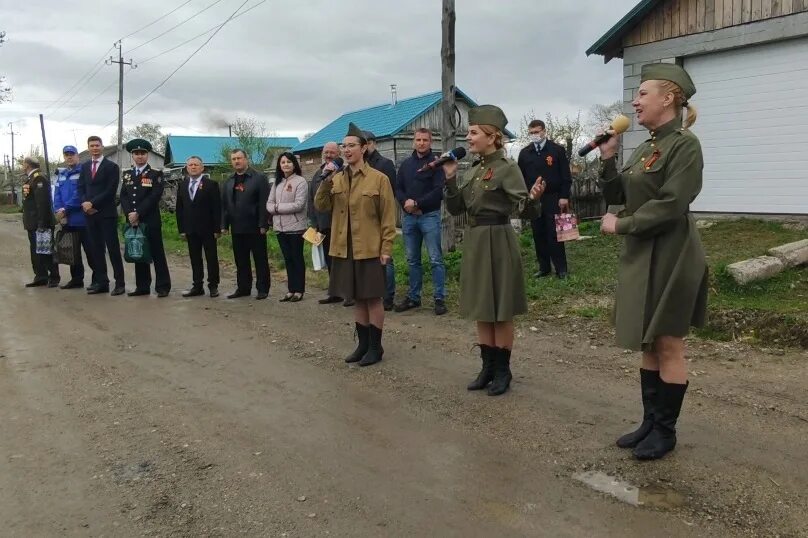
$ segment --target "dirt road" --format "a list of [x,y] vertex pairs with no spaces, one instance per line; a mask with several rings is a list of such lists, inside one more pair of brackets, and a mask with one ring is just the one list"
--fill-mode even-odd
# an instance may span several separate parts
[[[513,391],[501,399],[466,392],[463,386],[476,371],[472,324],[451,318],[437,320],[428,310],[390,316],[385,335],[385,361],[371,368],[348,367],[341,359],[352,347],[349,310],[316,304],[317,289],[297,304],[276,302],[284,283],[275,278],[270,300],[182,299],[179,294],[190,278],[184,259],[171,266],[175,290],[167,299],[88,296],[83,291],[22,288],[30,273],[25,236],[16,217],[0,216],[0,492],[0,535],[5,536],[504,536],[808,536],[808,362],[804,353],[765,354],[739,345],[697,343],[691,358],[691,387],[680,426],[680,444],[673,456],[656,463],[637,463],[612,443],[637,417],[636,357],[609,346],[610,334],[564,319],[554,324],[527,321],[518,334]],[[593,490],[573,476],[594,470],[638,486],[643,506],[633,506]],[[229,291],[231,274],[221,287]]]

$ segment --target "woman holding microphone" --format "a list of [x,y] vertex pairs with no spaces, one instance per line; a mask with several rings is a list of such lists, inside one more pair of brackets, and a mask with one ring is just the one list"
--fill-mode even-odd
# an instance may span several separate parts
[[540,198],[546,186],[539,176],[528,194],[518,165],[506,156],[503,147],[503,132],[508,121],[502,110],[494,105],[482,105],[469,110],[468,149],[479,157],[461,179],[457,179],[458,163],[454,160],[443,165],[446,178],[445,198],[448,211],[453,215],[468,213],[469,224],[464,237],[460,284],[460,315],[476,321],[479,346],[481,351],[482,368],[476,379],[467,386],[468,390],[479,390],[488,387],[488,395],[497,396],[507,392],[511,380],[510,361],[514,336],[513,316],[527,312],[527,306],[519,241],[510,223],[511,214],[518,214],[523,218],[535,218],[540,212]]
[[[696,111],[687,102],[697,89],[684,69],[674,64],[646,64],[641,71],[641,84],[633,103],[637,122],[649,131],[649,138],[637,148],[619,172],[616,166],[617,137],[600,144],[601,160],[600,182],[607,204],[626,206],[618,215],[605,213],[601,225],[602,233],[622,235],[624,241],[619,263],[614,319],[618,344],[625,348],[643,352],[640,376],[644,413],[641,425],[634,431],[618,439],[617,446],[632,449],[635,457],[642,460],[659,459],[675,448],[676,442],[676,425],[688,385],[684,338],[692,326],[703,327],[706,311],[708,271],[699,233],[689,207],[701,190],[703,161],[699,139],[688,130],[696,118]],[[686,120],[682,116],[683,109],[687,111]]]
[[367,142],[363,131],[351,122],[343,142],[342,150],[346,165],[340,172],[332,161],[323,168],[323,175],[329,174],[319,186],[314,201],[317,211],[332,213],[330,252],[332,259],[329,288],[329,295],[355,300],[354,312],[358,345],[354,352],[345,359],[348,363],[359,362],[360,366],[368,366],[381,361],[384,352],[381,343],[385,312],[382,301],[385,291],[385,265],[391,260],[393,243],[396,236],[396,203],[391,184],[387,176],[369,166],[365,160]]

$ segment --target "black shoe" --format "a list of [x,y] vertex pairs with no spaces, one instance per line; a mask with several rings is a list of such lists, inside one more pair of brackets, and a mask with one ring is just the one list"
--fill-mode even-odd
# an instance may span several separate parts
[[50,280],[52,281],[48,281],[47,287],[50,288],[55,288],[59,287],[59,281],[57,280]]
[[279,302],[286,302],[290,301],[293,298],[294,294],[292,293],[287,293],[285,296],[280,299],[279,298]]
[[563,271],[557,273],[557,278],[563,280],[567,278],[568,274],[567,272]]
[[[115,287],[110,294],[112,296],[117,296],[122,295],[126,292],[125,290],[125,286],[121,285],[122,286],[115,286]],[[149,293],[147,290],[147,294]]]
[[509,364],[510,362],[511,350],[504,348],[495,348],[493,353],[494,357],[494,377],[488,389],[488,396],[497,396],[505,393],[509,388],[512,377]]
[[546,277],[551,275],[551,271],[546,271],[540,270],[540,271],[534,274],[534,278],[541,278]]
[[228,299],[233,299],[250,296],[250,292],[240,291],[242,290],[237,290],[227,296]]
[[109,293],[109,287],[107,286],[91,286],[89,290],[87,292],[88,295],[99,294],[104,294]]
[[257,300],[263,300],[268,298],[268,292],[258,292],[255,298]]
[[83,287],[83,283],[84,282],[71,280],[65,284],[60,286],[60,289],[76,289],[81,288]]
[[302,301],[304,293],[297,293],[297,292],[293,294],[293,295],[289,300],[289,302],[298,302]]
[[434,311],[435,315],[439,315],[438,316],[446,314],[448,310],[445,304],[444,300],[436,299],[435,302],[434,307]]
[[345,300],[344,298],[343,305],[345,307],[350,307],[355,305],[355,301],[352,299],[350,299],[346,298]]
[[182,297],[188,298],[189,297],[193,297],[200,296],[204,295],[204,290],[200,287],[193,287],[188,290],[182,293]]
[[350,363],[359,362],[367,352],[369,347],[369,326],[364,326],[355,321],[355,336],[358,342],[357,347],[345,360],[346,363]]
[[688,384],[670,384],[665,382],[660,378],[656,400],[653,427],[651,431],[633,450],[633,455],[639,460],[653,460],[660,459],[676,447],[676,425]]
[[[414,301],[407,296],[403,301],[394,307],[395,312],[404,312],[411,309],[420,307],[422,303]],[[388,310],[386,304],[385,305],[385,310]]]
[[160,298],[164,298],[168,296],[170,292],[169,290],[162,290],[157,292],[157,297]]
[[209,294],[211,298],[214,298],[219,296],[219,294],[218,287],[214,286],[210,286],[209,289]]
[[391,311],[395,309],[394,300],[391,298],[385,298],[383,301],[383,307],[385,311]]
[[326,298],[318,300],[319,305],[320,304],[332,304],[340,302],[342,302],[342,298],[333,296],[327,296]]
[[[137,288],[131,292],[127,293],[127,296],[132,297],[141,296],[145,296],[150,295],[150,290],[146,289],[137,289]],[[117,286],[114,291],[113,290],[112,295],[116,295],[116,293],[114,293],[118,290]]]
[[359,362],[359,365],[363,367],[375,364],[381,361],[384,353],[381,343],[382,335],[383,330],[371,324],[369,326],[369,344],[367,352]]
[[641,392],[643,407],[643,418],[641,423],[637,429],[620,437],[616,442],[617,446],[621,448],[633,448],[649,434],[653,428],[654,414],[654,406],[658,391],[658,386],[660,378],[658,371],[640,369]]
[[26,289],[27,288],[45,286],[49,283],[47,279],[35,279],[35,280],[29,283],[25,284]]
[[495,351],[495,348],[483,344],[479,344],[482,363],[482,368],[476,379],[467,386],[467,390],[471,391],[482,390],[494,379],[493,359]]

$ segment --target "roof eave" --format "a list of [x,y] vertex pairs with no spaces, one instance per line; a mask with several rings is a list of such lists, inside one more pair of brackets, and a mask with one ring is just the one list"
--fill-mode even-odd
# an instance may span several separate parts
[[587,49],[586,54],[588,56],[595,54],[604,56],[604,62],[606,63],[615,57],[622,57],[623,50],[622,45],[622,40],[628,32],[658,4],[660,0],[642,0],[591,46]]

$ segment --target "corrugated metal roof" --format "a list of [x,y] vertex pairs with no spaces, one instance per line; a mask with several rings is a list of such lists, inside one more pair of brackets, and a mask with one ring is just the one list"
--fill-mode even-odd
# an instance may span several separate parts
[[[377,138],[389,137],[394,135],[414,120],[440,103],[442,96],[442,92],[438,91],[398,101],[395,105],[388,103],[344,114],[301,143],[292,148],[292,152],[300,152],[323,147],[329,141],[341,142],[347,131],[349,123],[352,122],[362,129],[372,131]],[[466,100],[470,106],[476,106],[475,102],[458,88],[456,94],[457,98]]]
[[[184,164],[187,158],[193,155],[201,157],[205,165],[221,164],[221,155],[223,146],[238,147],[239,143],[237,137],[207,136],[189,136],[167,135],[165,162],[167,166]],[[269,148],[290,148],[299,144],[300,140],[295,137],[265,137]]]
[[623,37],[633,29],[661,0],[642,0],[586,51],[587,56],[594,54],[603,55],[606,63],[614,57],[622,57],[623,48],[622,43]]

